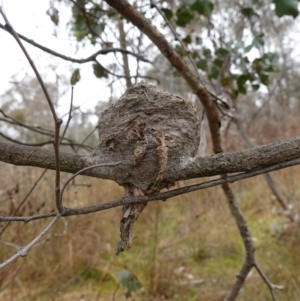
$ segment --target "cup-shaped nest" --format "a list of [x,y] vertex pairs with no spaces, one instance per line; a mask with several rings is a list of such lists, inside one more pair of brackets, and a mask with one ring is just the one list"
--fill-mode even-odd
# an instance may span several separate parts
[[191,158],[196,155],[200,140],[200,126],[199,115],[194,105],[189,101],[177,95],[173,95],[165,91],[161,91],[151,84],[142,82],[129,88],[120,99],[101,114],[98,125],[99,138],[100,142],[93,155],[93,163],[104,163],[122,161],[122,164],[115,167],[108,167],[109,177],[124,186],[133,185],[147,194],[155,192],[172,184],[164,181],[164,174],[180,171],[180,158],[185,157]]

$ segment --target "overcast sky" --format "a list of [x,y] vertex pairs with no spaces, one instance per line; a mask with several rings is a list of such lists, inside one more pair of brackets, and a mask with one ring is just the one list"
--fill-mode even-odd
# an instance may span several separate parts
[[[40,44],[65,55],[80,59],[88,56],[99,50],[90,45],[80,49],[76,49],[76,43],[75,38],[70,35],[70,31],[66,29],[66,24],[70,19],[71,11],[66,9],[60,9],[60,26],[56,28],[46,13],[49,8],[49,0],[32,0],[28,1],[20,0],[0,0],[0,3],[15,31],[31,39]],[[45,80],[55,80],[55,73],[49,69],[50,64],[55,66],[56,73],[66,75],[68,80],[72,72],[75,68],[80,67],[82,79],[75,87],[74,105],[79,105],[85,102],[83,109],[93,108],[98,101],[107,101],[109,96],[109,89],[104,87],[108,84],[103,81],[95,78],[90,63],[83,65],[77,65],[51,56],[23,41],[24,45],[37,66],[39,71]],[[29,74],[34,76],[33,72],[24,55],[12,36],[0,28],[0,95],[11,86],[10,82],[15,74]],[[60,101],[62,108],[62,112],[68,110],[68,106],[70,99],[70,90]],[[104,56],[99,56],[100,61],[108,58]],[[1,24],[5,24],[3,19],[0,15],[0,20]]]

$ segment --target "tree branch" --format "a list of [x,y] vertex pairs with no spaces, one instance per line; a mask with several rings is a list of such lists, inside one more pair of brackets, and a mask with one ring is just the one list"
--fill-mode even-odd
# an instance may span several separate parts
[[199,80],[198,75],[194,73],[168,42],[164,35],[160,33],[154,25],[125,0],[105,0],[107,3],[123,16],[127,19],[149,38],[153,43],[168,60],[173,67],[177,69],[177,70],[186,81],[201,102],[206,112],[213,143],[214,152],[217,153],[222,152],[221,142],[219,129],[220,127],[220,120],[217,109],[208,92]]
[[[300,157],[300,136],[239,151],[211,156],[212,157],[183,158],[182,162],[185,166],[174,171],[164,174],[164,181],[171,182],[208,176],[212,176],[229,173],[242,172],[248,172]],[[0,161],[20,166],[33,166],[55,170],[54,152],[46,149],[35,147],[17,145],[8,143],[0,142]],[[61,163],[61,171],[71,173],[75,173],[82,169],[91,165],[90,157],[62,152],[60,153]],[[96,168],[98,169],[85,171],[83,175],[100,178],[113,180],[107,173],[105,168]]]
[[[231,183],[242,180],[269,172],[289,167],[300,164],[300,158],[280,163],[274,165],[249,172],[246,172],[235,175],[230,176],[222,177],[218,179],[209,181],[202,183],[191,185],[161,193],[136,197],[125,197],[119,200],[112,201],[105,203],[79,208],[65,208],[61,216],[70,216],[74,215],[87,214],[110,209],[115,207],[122,206],[126,204],[141,203],[152,201],[161,200],[165,201],[170,198],[195,191],[204,189],[227,183]],[[56,216],[57,212],[48,213],[31,216],[14,217],[10,216],[11,217],[0,216],[0,222],[9,221],[19,221],[28,222],[33,220]],[[112,163],[112,165],[119,163]],[[253,268],[253,261],[251,266]],[[242,269],[241,272],[243,274]]]
[[5,21],[5,29],[13,36],[20,47],[25,56],[34,72],[42,89],[52,114],[55,126],[54,133],[53,145],[55,154],[55,164],[56,168],[55,185],[55,191],[57,208],[61,211],[63,207],[62,206],[59,199],[60,193],[60,164],[59,151],[59,147],[60,127],[62,123],[62,119],[57,117],[57,114],[53,103],[47,90],[43,80],[41,76],[29,54],[26,49],[23,45],[18,35],[14,30],[8,19],[5,14],[1,6],[0,7],[0,13],[3,17]]
[[19,257],[24,257],[26,256],[28,251],[47,233],[56,222],[61,216],[58,212],[55,217],[41,233],[31,241],[28,245],[24,247],[19,249],[16,253],[7,260],[1,264],[0,265],[0,269],[4,268],[6,266],[13,261]]
[[[125,49],[117,48],[108,48],[99,50],[90,56],[86,58],[82,59],[76,59],[59,53],[39,44],[32,40],[18,33],[19,38],[36,47],[44,51],[45,52],[60,58],[64,60],[69,61],[74,63],[83,64],[89,62],[94,62],[98,55],[105,55],[112,52],[114,53],[118,52],[123,53],[134,56],[135,57],[144,62],[152,64],[153,63],[146,59],[142,56],[134,53]],[[0,28],[6,31],[8,31],[5,27],[4,25],[0,24]]]

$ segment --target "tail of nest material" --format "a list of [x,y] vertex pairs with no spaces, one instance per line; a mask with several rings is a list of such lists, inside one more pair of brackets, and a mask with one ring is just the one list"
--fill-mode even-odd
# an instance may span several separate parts
[[[124,204],[123,209],[122,217],[120,223],[120,236],[118,244],[117,255],[125,250],[130,248],[132,244],[132,239],[134,224],[140,214],[146,206],[147,202],[142,203],[138,203],[125,205]],[[125,187],[125,196],[128,197],[132,196],[136,197],[144,195],[142,191],[138,188],[134,187],[133,188]]]
[[[162,189],[170,187],[171,183],[164,180],[164,174],[173,174],[181,171],[180,157],[193,158],[197,152],[200,140],[200,126],[199,113],[192,103],[177,95],[173,95],[165,91],[161,91],[154,86],[145,82],[142,82],[129,88],[120,99],[101,114],[98,124],[99,144],[92,156],[92,164],[122,161],[123,164],[113,167],[109,167],[107,177],[115,181],[125,188],[126,197],[149,195],[158,192]],[[118,247],[117,254],[131,247],[132,241],[133,225],[147,203],[126,204],[123,208],[120,228],[121,232]]]

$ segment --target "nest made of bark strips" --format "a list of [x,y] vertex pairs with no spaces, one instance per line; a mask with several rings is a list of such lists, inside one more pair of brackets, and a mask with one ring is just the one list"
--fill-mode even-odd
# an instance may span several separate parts
[[148,194],[169,186],[172,183],[163,182],[164,174],[175,172],[180,169],[180,157],[194,157],[197,152],[200,140],[200,124],[198,111],[191,102],[177,95],[173,95],[165,91],[161,91],[151,84],[142,82],[129,88],[120,99],[101,114],[98,125],[99,139],[99,144],[93,155],[93,163],[104,163],[122,161],[122,164],[115,167],[108,167],[109,177],[123,186],[130,184],[140,189],[143,193]]

